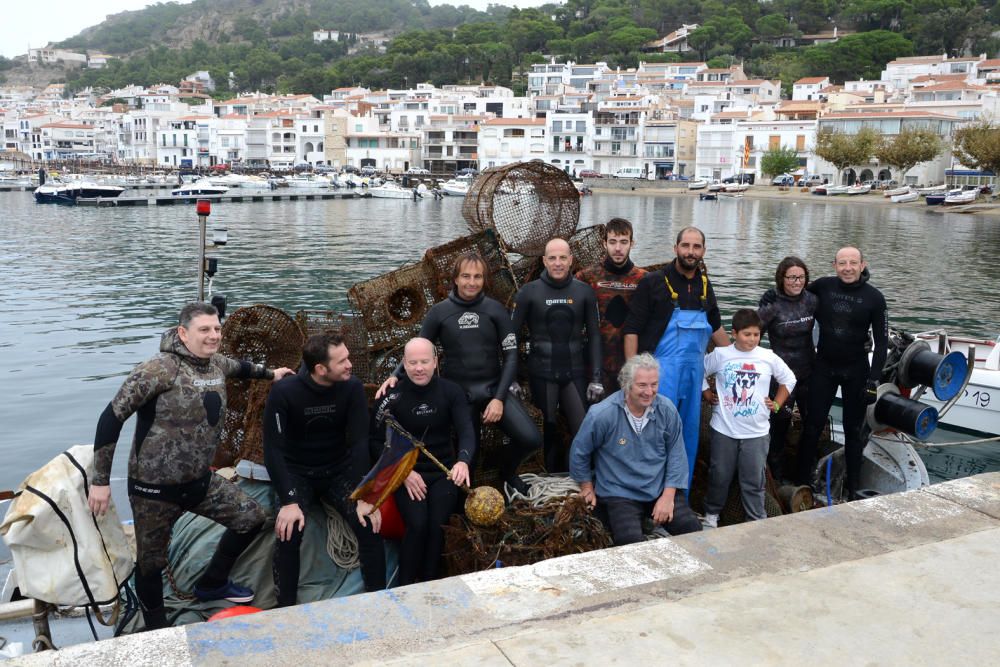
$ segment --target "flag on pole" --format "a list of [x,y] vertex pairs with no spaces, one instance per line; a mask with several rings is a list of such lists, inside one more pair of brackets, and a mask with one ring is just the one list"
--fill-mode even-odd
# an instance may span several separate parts
[[386,441],[379,458],[372,470],[364,477],[359,485],[349,497],[353,500],[363,500],[378,509],[388,496],[398,489],[413,468],[419,453],[418,447],[420,443],[394,420],[388,417]]

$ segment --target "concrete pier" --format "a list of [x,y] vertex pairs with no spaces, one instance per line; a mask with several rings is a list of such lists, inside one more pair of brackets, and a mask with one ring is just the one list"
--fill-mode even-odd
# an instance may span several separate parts
[[530,566],[493,570],[413,586],[84,645],[18,659],[22,665],[156,665],[160,667],[203,665],[449,664],[454,665],[678,664],[695,665],[993,664],[1000,652],[998,593],[1000,589],[1000,473],[991,473],[904,493],[680,537],[554,559]]
[[216,203],[313,200],[368,198],[372,195],[365,191],[300,191],[284,189],[270,192],[251,192],[220,195],[178,196],[171,195],[147,197],[134,197],[128,196],[88,198],[77,198],[76,206],[104,207],[157,206],[184,204],[193,204],[202,199],[207,199]]

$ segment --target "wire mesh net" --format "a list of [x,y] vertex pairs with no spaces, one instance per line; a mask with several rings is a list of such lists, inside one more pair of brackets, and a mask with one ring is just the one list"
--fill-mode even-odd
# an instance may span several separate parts
[[606,252],[603,241],[605,226],[601,224],[579,230],[568,240],[573,258],[572,273],[599,264],[605,260]]
[[443,245],[427,250],[423,260],[430,266],[434,276],[433,285],[434,295],[437,300],[444,300],[453,288],[452,272],[454,263],[457,257],[466,252],[473,251],[478,252],[487,263],[487,281],[485,292],[490,297],[509,307],[512,303],[517,288],[506,257],[502,250],[493,230],[485,230],[475,234],[457,239]]
[[434,273],[429,263],[422,261],[356,284],[349,289],[348,296],[354,310],[360,314],[367,334],[367,348],[371,353],[396,346],[419,333],[420,324],[427,311],[435,302],[433,285],[435,281]]
[[579,222],[580,196],[569,175],[556,167],[540,162],[533,161],[509,165],[486,171],[474,182],[463,204],[463,214],[471,230],[495,229],[507,250],[526,256],[538,256],[543,253],[545,244],[553,237],[569,238],[575,231]]
[[[227,318],[222,330],[221,353],[231,358],[250,361],[272,368],[285,367],[296,369],[301,361],[301,351],[305,339],[302,330],[293,318],[280,309],[265,305],[256,305],[238,309]],[[229,465],[241,458],[262,462],[262,442],[260,424],[264,405],[271,381],[231,379],[226,380],[227,407],[219,449],[216,455],[215,465]]]
[[340,313],[328,310],[299,310],[294,318],[307,337],[315,334],[332,331],[337,333],[344,338],[344,343],[349,351],[349,355],[352,366],[352,374],[365,383],[374,382],[371,378],[371,359],[368,351],[367,334],[362,319],[358,315],[351,313]]

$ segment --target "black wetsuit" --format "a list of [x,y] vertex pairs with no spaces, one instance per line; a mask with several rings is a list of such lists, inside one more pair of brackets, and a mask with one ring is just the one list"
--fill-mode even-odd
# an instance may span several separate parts
[[567,418],[572,436],[578,431],[585,413],[586,376],[589,369],[591,383],[600,383],[602,363],[597,298],[591,286],[569,276],[557,282],[544,270],[540,278],[523,286],[516,296],[512,327],[516,333],[526,324],[529,330],[531,347],[528,359],[528,369],[532,399],[543,413],[546,467],[549,472],[560,472],[568,469],[566,453],[561,451],[556,425],[557,411],[560,406]]
[[[425,444],[427,449],[448,469],[460,461],[470,465],[475,453],[476,445],[466,397],[460,386],[444,378],[434,377],[426,386],[419,386],[404,377],[380,402],[373,418],[372,445],[380,447],[385,439],[387,414],[393,416],[405,430]],[[425,500],[417,501],[410,498],[405,486],[401,486],[394,496],[406,529],[400,552],[399,583],[403,585],[437,578],[443,546],[443,532],[441,528],[455,509],[458,487],[424,455],[420,454],[413,469],[423,477],[427,488]],[[452,434],[457,436],[457,447],[453,445]]]
[[[878,384],[887,355],[888,321],[886,302],[881,292],[868,283],[869,275],[866,268],[855,283],[843,283],[838,277],[825,277],[812,282],[807,289],[818,297],[818,307],[815,315],[820,331],[816,363],[811,376],[808,415],[800,438],[795,482],[809,484],[815,466],[818,441],[838,387],[842,393],[848,497],[857,492],[865,440],[863,430],[865,419],[867,385]],[[874,348],[870,365],[866,349],[869,329],[872,333]]]
[[[384,550],[380,536],[372,532],[370,522],[367,527],[361,526],[349,496],[370,467],[367,400],[362,382],[354,378],[328,386],[317,384],[303,365],[297,375],[287,377],[272,386],[264,409],[263,428],[265,463],[282,507],[296,502],[305,515],[318,496],[324,499],[342,515],[357,537],[366,591],[379,590],[385,588],[385,567]],[[303,532],[296,524],[289,541],[276,540],[274,564],[275,581],[279,606],[295,605],[299,572],[299,553]]]
[[[813,331],[818,298],[806,289],[793,297],[772,288],[761,297],[758,310],[762,323],[762,334],[766,333],[772,350],[788,365],[795,375],[796,384],[783,409],[771,415],[770,444],[768,455],[768,464],[775,479],[780,479],[787,469],[785,465],[788,429],[791,423],[792,407],[797,404],[802,419],[807,418],[810,377],[815,363],[816,353],[813,340]],[[776,383],[772,380],[773,389]]]
[[541,446],[541,435],[528,414],[516,398],[508,395],[508,388],[516,378],[518,347],[515,333],[508,312],[500,303],[480,293],[472,302],[461,299],[453,290],[449,297],[433,306],[424,319],[419,335],[433,341],[439,341],[445,352],[440,366],[442,376],[459,384],[467,393],[478,451],[480,441],[482,412],[492,399],[503,401],[503,414],[498,424],[499,428],[510,437],[512,445],[504,455],[500,467],[501,480],[512,481],[520,462]]

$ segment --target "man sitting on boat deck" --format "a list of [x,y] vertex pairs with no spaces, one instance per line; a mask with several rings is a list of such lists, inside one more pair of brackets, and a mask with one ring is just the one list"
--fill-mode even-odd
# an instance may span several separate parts
[[263,436],[265,463],[281,506],[275,521],[276,538],[274,569],[278,607],[296,604],[300,564],[299,555],[308,507],[319,497],[335,508],[351,527],[358,540],[363,580],[367,592],[385,589],[385,555],[379,532],[382,517],[377,509],[366,519],[373,506],[363,501],[351,502],[348,497],[369,468],[369,417],[363,383],[351,375],[352,366],[344,339],[333,332],[311,335],[303,347],[303,365],[299,372],[272,385],[265,407]]
[[621,389],[590,409],[572,444],[570,456],[570,475],[580,484],[582,496],[609,528],[616,546],[643,541],[643,518],[648,516],[672,535],[701,531],[701,523],[687,504],[683,490],[688,488],[688,468],[680,418],[672,402],[657,391],[660,372],[660,363],[647,353],[634,356],[625,363],[618,376]]
[[599,311],[603,359],[602,368],[602,382],[607,396],[619,389],[617,376],[625,360],[622,333],[622,328],[629,313],[629,303],[641,278],[648,272],[644,269],[634,265],[629,254],[634,245],[633,226],[627,219],[614,217],[605,226],[603,244],[607,253],[601,263],[583,269],[576,274],[577,279],[591,286],[596,295]]
[[207,569],[193,591],[199,600],[223,599],[245,603],[253,599],[253,591],[229,581],[229,574],[238,557],[255,537],[265,520],[263,509],[234,484],[211,472],[210,466],[218,445],[226,406],[225,378],[279,379],[292,371],[286,368],[271,370],[251,362],[233,360],[218,353],[222,330],[215,306],[195,302],[181,309],[178,326],[164,332],[159,354],[135,367],[100,417],[95,437],[95,471],[87,502],[95,515],[105,513],[110,503],[110,478],[115,447],[124,423],[133,413],[139,413],[128,468],[128,493],[133,512],[137,552],[136,588],[147,629],[166,627],[162,577],[173,523],[187,510],[217,521],[227,528]]

